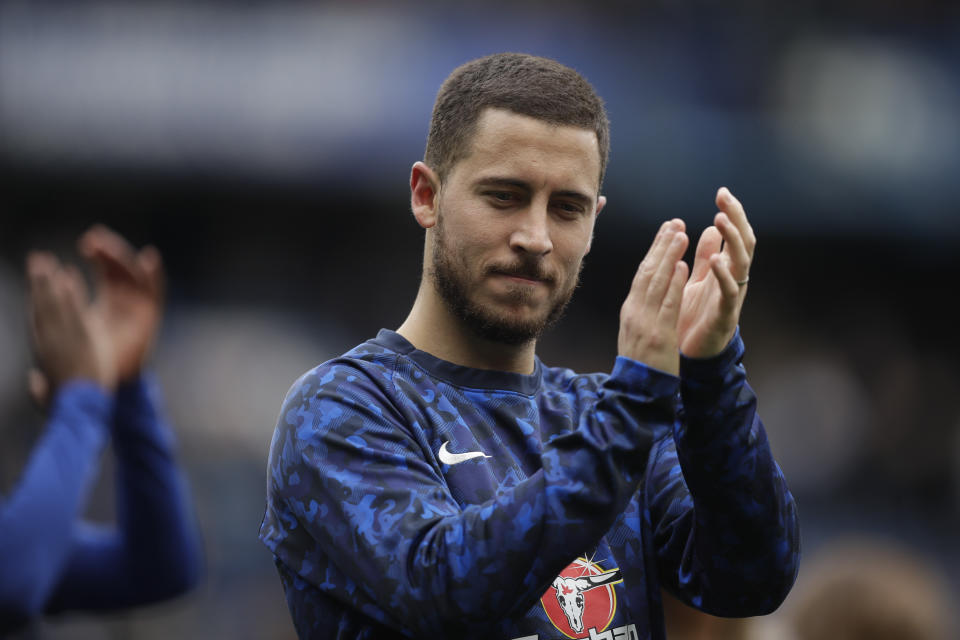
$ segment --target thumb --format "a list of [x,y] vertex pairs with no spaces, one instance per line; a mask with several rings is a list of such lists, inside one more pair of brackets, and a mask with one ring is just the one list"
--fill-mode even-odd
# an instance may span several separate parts
[[30,396],[39,408],[45,409],[49,401],[50,390],[50,386],[46,376],[37,368],[32,367],[28,371],[28,388]]

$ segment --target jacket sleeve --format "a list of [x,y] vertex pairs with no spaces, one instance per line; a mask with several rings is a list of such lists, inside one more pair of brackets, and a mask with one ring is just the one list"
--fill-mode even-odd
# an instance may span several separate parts
[[733,617],[762,615],[774,611],[786,597],[796,578],[800,553],[799,526],[795,502],[772,455],[762,423],[756,413],[757,400],[741,364],[744,348],[738,332],[725,351],[712,359],[681,359],[681,392],[682,406],[672,442],[661,448],[650,470],[648,495],[659,573],[664,586],[690,605],[714,615]]
[[391,401],[387,377],[342,364],[310,373],[293,386],[280,413],[270,456],[267,511],[260,536],[281,562],[311,584],[359,612],[409,635],[447,637],[481,635],[503,618],[522,614],[540,597],[558,573],[578,554],[599,540],[634,493],[644,473],[653,440],[673,425],[678,379],[621,357],[593,402],[582,410],[577,428],[543,443],[542,469],[523,480],[503,483],[495,499],[461,508],[451,494],[428,447],[403,410]]
[[163,600],[183,593],[197,583],[201,572],[202,555],[199,535],[186,482],[175,457],[173,434],[159,410],[159,389],[151,378],[140,378],[119,388],[113,420],[113,439],[116,466],[117,525],[109,528],[95,528],[80,522],[74,529],[73,549],[58,587],[48,607],[49,612],[66,609],[112,610]]
[[20,624],[42,612],[68,561],[72,546],[73,525],[82,510],[95,477],[100,456],[107,442],[113,399],[93,382],[77,381],[63,386],[54,397],[46,429],[31,454],[20,481],[6,501],[0,502],[0,632]]

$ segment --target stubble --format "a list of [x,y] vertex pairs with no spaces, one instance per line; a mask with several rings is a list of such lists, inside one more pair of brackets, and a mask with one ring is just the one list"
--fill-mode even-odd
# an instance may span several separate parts
[[[520,346],[536,340],[561,318],[579,282],[579,276],[583,266],[582,259],[573,279],[553,302],[548,312],[542,316],[525,320],[508,312],[499,312],[472,299],[470,289],[469,272],[466,266],[458,262],[456,252],[449,246],[443,225],[443,215],[439,214],[434,231],[432,264],[428,266],[428,274],[437,292],[452,314],[480,338],[505,345]],[[508,267],[509,272],[526,275],[539,275],[542,269],[540,258],[530,257]],[[531,298],[533,292],[519,285],[510,291],[511,303],[518,305],[526,304]]]

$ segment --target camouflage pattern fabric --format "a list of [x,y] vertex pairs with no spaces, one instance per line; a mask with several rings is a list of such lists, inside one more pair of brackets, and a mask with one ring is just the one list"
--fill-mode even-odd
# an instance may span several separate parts
[[377,337],[312,370],[295,382],[284,401],[272,442],[267,476],[267,506],[259,537],[273,553],[300,638],[374,639],[395,637],[532,639],[595,638],[626,640],[664,637],[660,590],[662,586],[703,611],[726,616],[760,615],[776,608],[792,586],[800,559],[796,506],[770,451],[741,362],[743,346],[738,334],[723,353],[708,360],[682,360],[680,379],[619,356],[611,374],[582,374],[537,363],[532,375],[465,368],[420,352],[396,332],[381,330]]

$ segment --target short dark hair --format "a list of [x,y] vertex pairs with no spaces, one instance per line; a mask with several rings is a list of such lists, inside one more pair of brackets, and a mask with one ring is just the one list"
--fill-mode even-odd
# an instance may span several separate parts
[[602,101],[587,80],[576,71],[551,59],[520,53],[499,53],[471,61],[455,69],[442,84],[435,101],[427,142],[424,160],[443,180],[455,164],[466,156],[480,115],[486,108],[501,108],[557,125],[569,125],[593,130],[596,134],[600,153],[600,168],[599,183],[603,182],[609,151],[609,121]]

